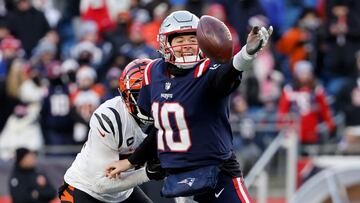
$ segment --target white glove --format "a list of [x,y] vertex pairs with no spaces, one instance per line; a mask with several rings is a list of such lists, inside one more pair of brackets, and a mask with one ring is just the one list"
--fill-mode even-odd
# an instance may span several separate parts
[[247,41],[247,48],[246,50],[249,55],[254,55],[263,48],[267,44],[270,37],[273,31],[273,27],[271,25],[268,30],[264,27],[258,28],[260,27],[255,26],[251,31],[248,36]]
[[236,54],[233,59],[233,66],[239,71],[245,71],[251,68],[253,59],[254,59],[256,55],[263,47],[267,45],[269,39],[273,31],[273,27],[271,26],[267,29],[263,27],[259,28],[260,27],[255,26],[251,31],[248,36],[247,40],[247,44],[241,49],[241,51]]

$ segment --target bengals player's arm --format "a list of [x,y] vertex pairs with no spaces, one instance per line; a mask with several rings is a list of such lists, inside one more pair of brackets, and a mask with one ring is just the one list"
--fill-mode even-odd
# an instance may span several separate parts
[[149,134],[135,151],[135,152],[126,159],[121,160],[110,163],[105,170],[105,173],[107,177],[112,178],[117,177],[120,173],[132,168],[140,166],[142,166],[147,162],[157,158],[157,150],[156,135],[157,131],[155,127],[153,127]]
[[150,180],[147,175],[145,168],[144,167],[133,171],[123,172],[125,173],[118,174],[113,178],[109,178],[109,176],[104,176],[103,173],[99,175],[96,179],[94,186],[95,188],[96,186],[96,191],[98,191],[102,193],[111,193],[128,190],[136,186],[149,181]]

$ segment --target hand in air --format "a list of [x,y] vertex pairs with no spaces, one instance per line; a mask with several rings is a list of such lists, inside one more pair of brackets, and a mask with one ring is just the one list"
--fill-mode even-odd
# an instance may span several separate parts
[[264,27],[258,28],[260,27],[256,26],[254,27],[253,27],[247,38],[247,41],[246,50],[248,54],[253,55],[255,54],[263,48],[267,43],[273,31],[273,27],[271,26],[267,29]]
[[121,160],[115,161],[111,163],[106,167],[105,172],[105,176],[111,179],[114,178],[119,178],[121,172],[123,172],[133,167],[133,165],[127,160],[129,159],[123,159],[125,160]]

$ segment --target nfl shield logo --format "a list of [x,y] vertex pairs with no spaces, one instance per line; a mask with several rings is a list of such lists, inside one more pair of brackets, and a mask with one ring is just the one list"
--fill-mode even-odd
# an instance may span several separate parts
[[169,90],[171,86],[171,83],[170,82],[166,82],[165,85],[165,90]]

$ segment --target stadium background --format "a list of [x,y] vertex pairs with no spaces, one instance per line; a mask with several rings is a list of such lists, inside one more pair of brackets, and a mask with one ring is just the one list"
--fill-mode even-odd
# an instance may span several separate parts
[[[175,10],[186,9],[199,16],[206,14],[217,17],[227,24],[233,36],[235,52],[245,44],[246,37],[252,25],[273,26],[274,30],[270,45],[259,54],[254,62],[252,71],[245,73],[240,87],[233,95],[231,103],[231,118],[234,134],[234,146],[246,176],[262,155],[267,154],[268,160],[263,159],[261,171],[266,171],[267,189],[266,201],[283,202],[288,198],[288,169],[292,168],[294,176],[289,183],[294,185],[294,190],[311,177],[330,167],[347,166],[359,166],[360,106],[360,1],[350,0],[142,0],[0,0],[0,7],[0,198],[0,202],[8,202],[8,176],[12,167],[14,151],[17,147],[26,146],[39,152],[39,168],[47,172],[56,188],[61,182],[63,174],[86,139],[87,125],[92,112],[101,102],[117,95],[118,77],[127,63],[136,58],[158,58],[156,36],[161,22],[168,13]],[[354,198],[351,191],[358,191],[359,181],[344,189],[348,191],[345,197],[338,192],[329,193],[322,202],[336,202],[336,193],[340,202]],[[161,183],[153,183],[143,186],[157,200]],[[277,149],[275,153],[264,152],[272,142]],[[256,186],[249,188],[255,198],[261,189]],[[285,144],[290,135],[296,136],[290,147]],[[295,160],[290,158],[292,146],[296,149]],[[299,82],[305,74],[310,78],[306,83]],[[281,138],[278,145],[275,138]],[[257,177],[264,173],[257,172]]]

